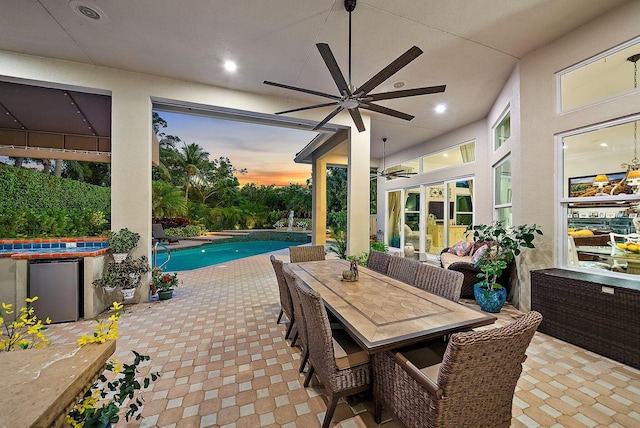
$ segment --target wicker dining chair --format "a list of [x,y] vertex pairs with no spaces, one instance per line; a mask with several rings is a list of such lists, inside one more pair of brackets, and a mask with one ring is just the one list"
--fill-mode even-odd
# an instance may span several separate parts
[[344,330],[331,330],[327,313],[321,296],[301,281],[295,281],[305,316],[308,343],[309,347],[309,369],[303,385],[307,387],[315,374],[329,396],[329,402],[322,427],[327,428],[332,420],[339,398],[368,390],[371,385],[371,367],[368,354],[353,341]]
[[290,259],[291,263],[296,263],[312,261],[316,261],[325,260],[325,249],[324,245],[316,245],[314,246],[293,246],[289,247]]
[[274,255],[270,255],[270,260],[275,272],[278,285],[280,300],[281,310],[277,319],[278,325],[281,321],[283,314],[285,314],[289,320],[289,325],[285,335],[285,339],[288,338],[292,329],[295,319],[294,307],[289,289],[283,270],[283,262],[275,258]]
[[309,357],[309,351],[305,317],[300,298],[298,288],[304,286],[304,284],[295,284],[301,280],[284,270],[284,274],[291,296],[296,316],[296,332],[292,341],[291,346],[295,346],[296,343],[300,343],[304,354],[299,369],[299,373],[303,372]]
[[455,302],[459,301],[464,275],[460,272],[449,270],[443,268],[421,263],[417,270],[415,280],[413,285],[428,292],[438,295]]
[[389,263],[392,256],[390,254],[374,250],[370,250],[367,261],[367,265],[366,267],[375,271],[383,274],[387,274]]
[[415,260],[397,256],[390,257],[389,266],[387,272],[388,276],[411,285],[414,284],[417,272],[420,262]]
[[526,358],[525,352],[542,318],[540,313],[532,311],[507,326],[489,330],[454,333],[448,343],[441,363],[425,367],[414,364],[415,359],[408,358],[402,351],[387,351],[373,355],[375,415],[376,421],[380,421],[382,404],[393,413],[398,420],[408,427],[509,427],[512,419],[512,404],[515,388],[522,371],[522,364]]

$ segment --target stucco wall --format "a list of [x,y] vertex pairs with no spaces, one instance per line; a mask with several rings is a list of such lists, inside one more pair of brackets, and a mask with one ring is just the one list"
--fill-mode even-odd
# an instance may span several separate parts
[[521,126],[521,143],[514,149],[513,160],[514,180],[513,184],[514,206],[514,223],[536,223],[541,226],[545,234],[536,246],[537,250],[526,253],[521,259],[519,272],[521,287],[520,304],[522,308],[530,309],[530,270],[556,266],[562,249],[561,236],[556,236],[559,222],[559,206],[556,202],[556,192],[561,190],[560,176],[557,165],[558,155],[554,142],[554,136],[560,133],[640,112],[640,92],[625,95],[564,114],[557,114],[555,105],[556,95],[555,73],[640,35],[640,29],[637,19],[640,15],[640,2],[630,2],[598,18],[539,50],[523,58],[520,65]]

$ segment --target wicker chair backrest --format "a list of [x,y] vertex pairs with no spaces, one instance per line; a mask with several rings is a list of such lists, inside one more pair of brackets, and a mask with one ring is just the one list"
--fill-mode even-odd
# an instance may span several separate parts
[[420,288],[428,292],[438,295],[455,302],[459,301],[464,275],[460,272],[449,270],[423,263],[418,266],[414,286]]
[[305,346],[308,346],[308,342],[306,324],[306,320],[304,314],[304,310],[299,296],[298,287],[307,286],[303,283],[299,285],[295,283],[301,281],[295,276],[285,271],[284,274],[291,296],[293,303],[294,311],[296,315],[296,322],[299,338]]
[[295,281],[306,322],[307,335],[309,351],[309,358],[321,383],[334,392],[337,389],[331,388],[334,383],[333,378],[337,371],[335,360],[331,329],[330,324],[323,300],[320,294],[310,288],[300,281]]
[[387,275],[393,278],[406,283],[410,285],[414,285],[417,272],[420,262],[415,260],[402,257],[392,256],[390,259]]
[[275,272],[278,285],[280,300],[281,307],[283,311],[291,321],[294,313],[294,309],[292,300],[290,292],[284,275],[283,268],[283,262],[277,259],[271,254],[270,259]]
[[293,246],[289,247],[290,259],[291,263],[296,263],[312,261],[316,261],[325,260],[325,250],[324,245],[316,245],[314,246]]
[[367,266],[368,268],[383,274],[387,274],[389,263],[392,256],[389,254],[374,250],[370,250],[367,262]]
[[438,376],[438,385],[442,392],[442,399],[434,401],[434,412],[431,412],[433,426],[441,426],[441,421],[446,420],[448,426],[470,426],[480,420],[487,426],[509,426],[512,418],[512,404],[515,388],[522,371],[522,364],[526,357],[525,353],[538,326],[542,320],[542,314],[533,311],[526,314],[510,325],[494,329],[453,334],[448,344]]

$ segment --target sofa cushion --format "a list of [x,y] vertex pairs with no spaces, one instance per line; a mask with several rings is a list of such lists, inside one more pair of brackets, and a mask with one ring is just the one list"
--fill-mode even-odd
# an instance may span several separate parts
[[479,261],[489,248],[487,244],[484,244],[476,250],[475,251],[471,257],[471,263],[475,264]]
[[473,244],[472,242],[464,241],[460,241],[456,243],[456,244],[449,248],[448,252],[454,254],[458,256],[467,256],[472,248],[473,248]]
[[445,252],[441,254],[441,261],[443,268],[447,269],[452,263],[459,262],[464,262],[471,263],[471,256],[458,256],[454,254],[446,252]]

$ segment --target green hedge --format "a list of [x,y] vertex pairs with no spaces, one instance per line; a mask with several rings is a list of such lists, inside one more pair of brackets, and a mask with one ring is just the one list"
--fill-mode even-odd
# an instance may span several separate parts
[[17,169],[8,165],[0,164],[0,238],[72,237],[100,235],[107,231],[110,220],[110,188],[101,187],[69,179],[61,178],[24,168]]

